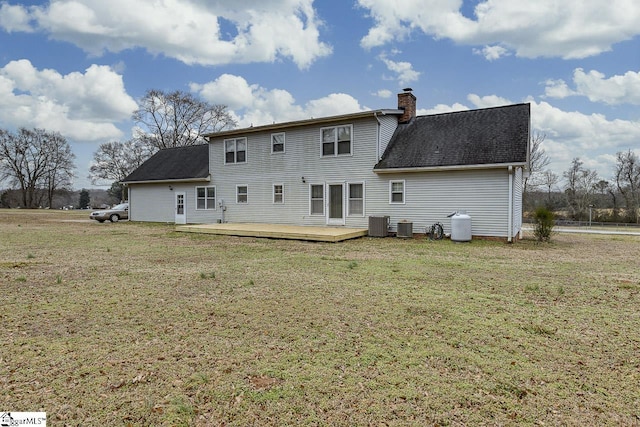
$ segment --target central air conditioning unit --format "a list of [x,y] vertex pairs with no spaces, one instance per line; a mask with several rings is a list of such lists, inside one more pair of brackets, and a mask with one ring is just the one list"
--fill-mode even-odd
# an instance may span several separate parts
[[397,233],[397,237],[402,238],[412,238],[413,236],[413,223],[409,221],[403,220],[398,223]]
[[390,220],[390,216],[369,216],[369,222],[368,235],[371,237],[387,237]]

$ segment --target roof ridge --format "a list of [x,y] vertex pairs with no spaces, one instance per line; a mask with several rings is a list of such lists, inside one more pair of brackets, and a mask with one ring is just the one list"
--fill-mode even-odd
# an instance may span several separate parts
[[160,150],[180,149],[192,148],[195,147],[208,146],[208,143],[206,142],[204,143],[196,144],[179,146],[167,147]]
[[510,108],[519,106],[530,105],[530,102],[523,102],[521,103],[509,104],[489,107],[477,108],[465,110],[460,110],[437,113],[419,115],[415,118],[430,117],[444,115],[452,114],[465,113],[469,113],[479,111],[491,110],[505,108]]

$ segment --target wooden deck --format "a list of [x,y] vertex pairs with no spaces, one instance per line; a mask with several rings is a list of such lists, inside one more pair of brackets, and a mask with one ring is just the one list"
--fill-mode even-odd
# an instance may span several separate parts
[[300,240],[330,242],[337,242],[361,237],[368,235],[368,230],[359,228],[333,227],[301,226],[273,224],[245,223],[229,223],[217,224],[205,224],[183,225],[176,226],[176,231],[184,232],[253,237]]

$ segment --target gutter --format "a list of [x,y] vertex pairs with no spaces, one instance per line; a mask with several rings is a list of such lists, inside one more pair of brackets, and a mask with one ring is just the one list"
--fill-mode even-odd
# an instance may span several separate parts
[[203,182],[211,182],[211,175],[201,178],[172,179],[154,180],[130,181],[120,181],[120,183],[125,185],[136,184],[157,184],[176,183],[180,183]]
[[374,169],[373,172],[380,174],[400,173],[423,172],[443,171],[464,170],[498,169],[503,169],[507,166],[511,172],[514,167],[522,167],[526,165],[526,163],[501,163],[487,164],[465,165],[440,166],[418,167],[392,168],[378,169]]

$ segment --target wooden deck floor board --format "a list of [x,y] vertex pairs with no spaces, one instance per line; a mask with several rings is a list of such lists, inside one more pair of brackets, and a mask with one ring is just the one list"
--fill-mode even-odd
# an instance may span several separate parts
[[257,237],[283,239],[335,242],[366,236],[369,230],[359,228],[304,226],[273,224],[245,223],[229,223],[219,224],[204,224],[182,225],[176,226],[176,231],[184,232],[239,236],[248,237]]

